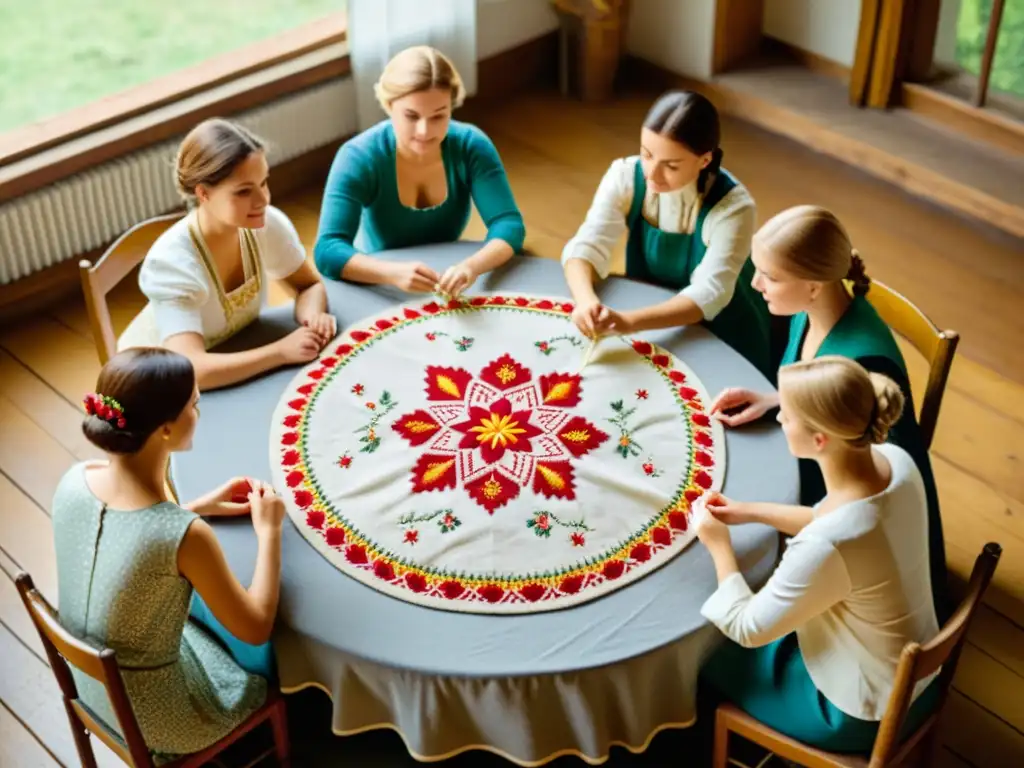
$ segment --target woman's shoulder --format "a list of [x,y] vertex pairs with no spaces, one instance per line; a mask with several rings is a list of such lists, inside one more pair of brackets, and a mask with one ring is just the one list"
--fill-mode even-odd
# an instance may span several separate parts
[[340,146],[338,152],[339,157],[345,156],[349,161],[367,161],[390,154],[394,143],[392,137],[390,119],[384,119],[351,137]]
[[[865,296],[856,296],[852,301],[846,313],[840,338],[850,348],[850,355],[863,364],[872,358],[881,358],[889,361],[902,373],[905,369],[905,363],[892,330]],[[881,373],[892,375],[889,371],[882,370]],[[865,365],[871,370],[876,370],[869,365]]]
[[139,272],[139,287],[150,300],[169,300],[187,298],[199,300],[205,298],[209,293],[208,277],[197,252],[189,230],[189,215],[174,224],[157,238],[147,253]]

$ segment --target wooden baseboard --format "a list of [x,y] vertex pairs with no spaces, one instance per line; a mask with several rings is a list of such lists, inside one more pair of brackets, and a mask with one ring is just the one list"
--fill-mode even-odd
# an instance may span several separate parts
[[762,55],[771,58],[781,58],[801,65],[812,71],[848,82],[851,71],[849,67],[833,60],[778,39],[766,35],[762,37],[761,46]]
[[[474,105],[485,104],[489,100],[505,98],[532,87],[555,84],[557,77],[558,34],[553,32],[478,62],[478,93],[466,102],[464,109],[471,115]],[[96,259],[105,251],[105,245],[8,284],[0,285],[0,322],[7,323],[53,305],[81,292],[77,262],[82,258]],[[273,194],[280,197],[324,184],[332,161],[341,142],[332,142],[276,166],[273,170]]]

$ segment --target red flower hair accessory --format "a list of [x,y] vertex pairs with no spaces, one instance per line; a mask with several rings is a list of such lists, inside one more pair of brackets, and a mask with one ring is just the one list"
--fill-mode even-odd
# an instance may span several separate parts
[[90,393],[85,396],[83,402],[86,412],[90,415],[94,415],[113,424],[120,429],[125,429],[126,423],[121,405],[111,397],[94,393]]

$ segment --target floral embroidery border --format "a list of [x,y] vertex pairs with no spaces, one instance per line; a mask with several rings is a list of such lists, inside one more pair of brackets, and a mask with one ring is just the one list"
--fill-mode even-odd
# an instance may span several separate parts
[[533,312],[562,317],[572,315],[573,303],[521,296],[494,295],[423,303],[417,310],[406,304],[400,317],[378,318],[372,326],[347,330],[347,341],[303,370],[308,381],[293,390],[298,396],[283,404],[281,444],[277,458],[296,507],[305,513],[306,533],[319,542],[318,549],[341,553],[349,565],[372,573],[386,592],[405,592],[440,599],[453,610],[479,611],[472,604],[500,604],[506,612],[525,612],[558,608],[577,601],[587,592],[595,596],[624,575],[649,563],[687,531],[690,504],[706,490],[718,488],[721,483],[724,443],[720,425],[708,418],[700,390],[689,385],[687,374],[673,366],[674,357],[647,341],[621,339],[661,374],[686,418],[690,433],[689,475],[677,490],[672,502],[610,554],[555,573],[531,574],[525,578],[490,579],[445,573],[421,566],[396,553],[375,546],[370,538],[324,501],[322,489],[307,469],[304,440],[307,415],[313,411],[317,396],[336,373],[370,344],[395,332],[398,328],[450,313],[483,310]]

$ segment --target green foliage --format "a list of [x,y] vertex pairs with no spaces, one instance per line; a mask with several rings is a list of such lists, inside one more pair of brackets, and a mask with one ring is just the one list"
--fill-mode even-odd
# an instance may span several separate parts
[[346,0],[177,0],[159,3],[152,0],[104,0],[95,3],[78,0],[0,0],[0,132],[53,116],[143,84],[346,9]]
[[[1024,97],[1024,0],[1008,0],[1005,4],[994,56],[989,88]],[[974,76],[979,74],[993,4],[993,0],[962,0],[957,26],[956,57],[958,64]]]

